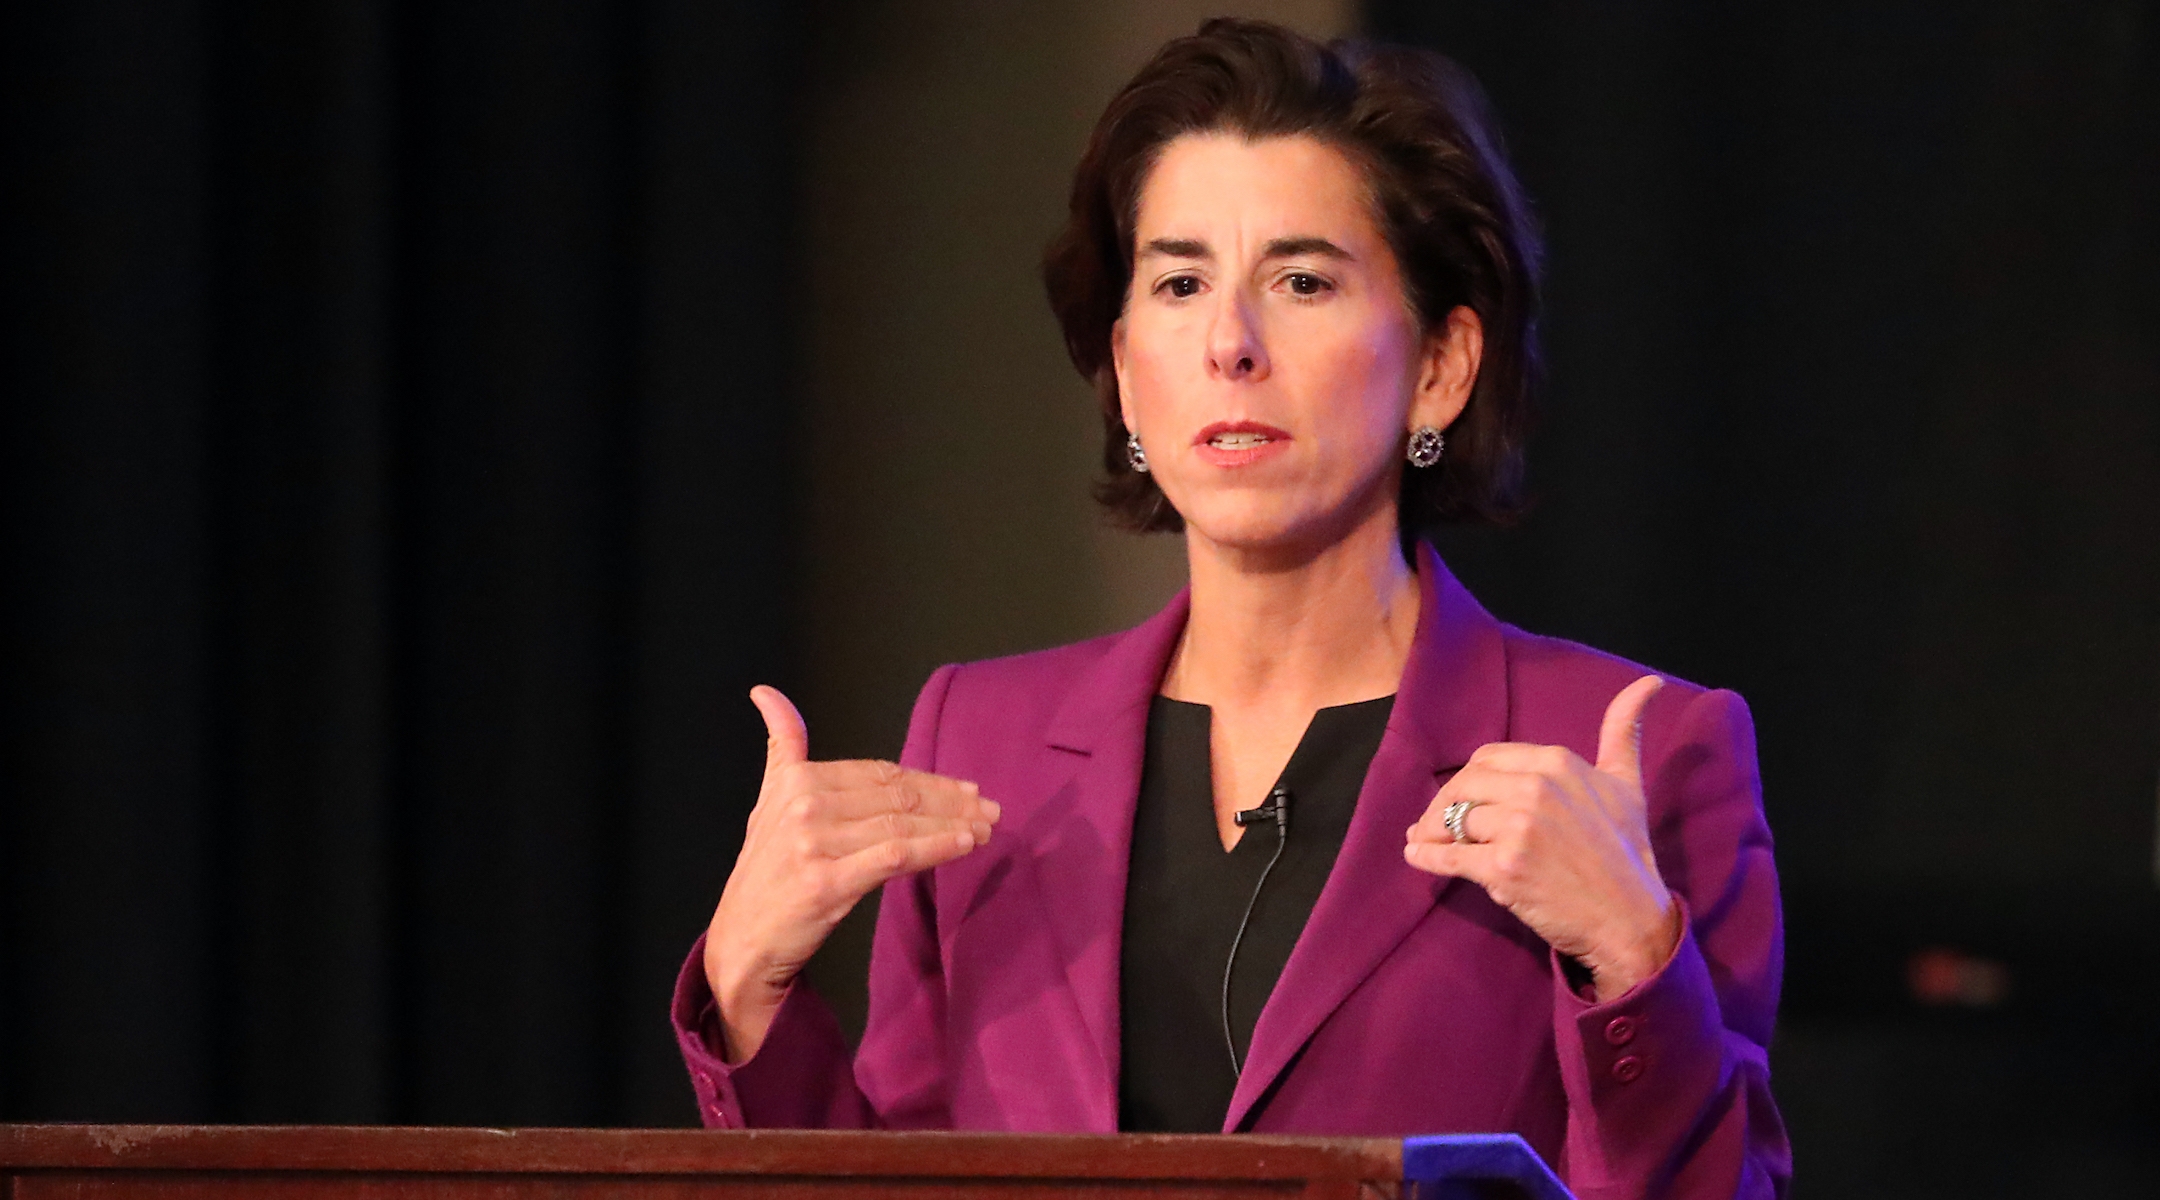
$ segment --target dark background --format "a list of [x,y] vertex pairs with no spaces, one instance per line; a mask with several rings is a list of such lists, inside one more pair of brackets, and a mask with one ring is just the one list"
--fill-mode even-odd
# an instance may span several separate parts
[[[762,732],[739,695],[751,682],[795,680],[806,643],[803,429],[804,326],[805,122],[855,4],[247,2],[19,5],[0,17],[0,472],[0,1118],[674,1125],[695,1119],[663,1021],[673,967],[708,913],[755,788]],[[1522,530],[1444,536],[1448,558],[1500,616],[1743,692],[1754,707],[1791,936],[1775,1077],[1806,1195],[2147,1195],[2160,1168],[2160,791],[2160,6],[2144,3],[1638,5],[1374,2],[1368,29],[1454,53],[1487,83],[1550,236],[1551,401],[1533,462],[1542,507]],[[2008,987],[1923,1004],[1908,968],[1933,949]]]
[[736,714],[742,682],[784,668],[790,603],[787,332],[771,291],[787,274],[791,23],[767,5],[443,3],[95,3],[12,6],[5,20],[5,426],[4,826],[0,826],[0,1111],[21,1119],[675,1124],[690,1114],[664,1024],[666,986],[736,843],[762,746]]

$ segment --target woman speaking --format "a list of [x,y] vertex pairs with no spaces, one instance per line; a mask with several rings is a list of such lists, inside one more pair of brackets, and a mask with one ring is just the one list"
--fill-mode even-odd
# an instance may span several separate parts
[[[1097,386],[1105,428],[1103,503],[1133,529],[1183,533],[1191,586],[1139,628],[1068,647],[937,670],[917,700],[900,764],[813,761],[796,709],[770,687],[752,692],[769,730],[767,770],[739,860],[677,990],[673,1018],[708,1125],[1363,1134],[1516,1131],[1585,1196],[1780,1194],[1790,1163],[1766,1068],[1782,961],[1779,900],[1747,712],[1741,700],[1497,622],[1416,535],[1439,521],[1506,521],[1516,514],[1536,360],[1537,235],[1473,81],[1441,57],[1405,49],[1313,41],[1266,23],[1220,20],[1168,45],[1110,102],[1076,170],[1068,223],[1047,253],[1045,280],[1074,365]],[[866,1033],[856,1054],[798,971],[849,908],[881,885]]]

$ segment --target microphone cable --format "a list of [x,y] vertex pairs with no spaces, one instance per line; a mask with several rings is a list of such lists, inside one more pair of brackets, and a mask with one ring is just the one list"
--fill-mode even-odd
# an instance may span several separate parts
[[1263,888],[1286,848],[1290,817],[1291,793],[1279,785],[1270,794],[1266,803],[1256,808],[1235,812],[1233,821],[1241,828],[1263,821],[1273,821],[1278,833],[1278,844],[1256,883],[1232,942],[1223,977],[1221,1001],[1222,1026],[1234,1073],[1241,1075],[1242,1065],[1234,1037],[1231,1014],[1231,987],[1238,951]]

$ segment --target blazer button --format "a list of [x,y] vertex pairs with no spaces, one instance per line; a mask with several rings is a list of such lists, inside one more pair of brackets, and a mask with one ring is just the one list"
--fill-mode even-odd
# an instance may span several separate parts
[[1625,1045],[1633,1040],[1637,1031],[1636,1023],[1632,1018],[1625,1016],[1614,1017],[1605,1027],[1604,1036],[1608,1043],[1615,1046]]
[[1639,1078],[1643,1070],[1642,1060],[1638,1056],[1626,1055],[1617,1059],[1612,1065],[1611,1076],[1620,1083],[1629,1083]]
[[695,1075],[696,1081],[704,1091],[711,1092],[716,1090],[712,1076],[707,1072],[700,1070]]

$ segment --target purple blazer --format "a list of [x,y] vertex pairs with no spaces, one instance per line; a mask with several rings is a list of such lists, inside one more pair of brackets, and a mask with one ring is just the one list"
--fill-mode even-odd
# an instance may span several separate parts
[[[1670,961],[1627,995],[1598,1004],[1571,989],[1552,950],[1474,883],[1424,874],[1403,861],[1404,833],[1476,747],[1501,740],[1565,745],[1592,759],[1604,707],[1644,669],[1572,643],[1526,634],[1489,616],[1427,546],[1418,554],[1422,607],[1407,666],[1337,862],[1259,1018],[1224,1131],[1353,1135],[1512,1131],[1525,1137],[1582,1196],[1781,1196],[1790,1173],[1788,1144],[1769,1087],[1767,1058],[1783,964],[1779,899],[1748,711],[1737,695],[1672,681],[1653,698],[1643,721],[1644,775],[1657,865],[1685,908],[1686,928]],[[1148,709],[1188,613],[1184,595],[1137,629],[1047,651],[938,669],[916,702],[902,762],[975,782],[1004,807],[997,836],[981,851],[885,886],[870,968],[868,1029],[852,1059],[833,1015],[806,985],[791,989],[756,1056],[727,1067],[698,946],[682,969],[672,1013],[706,1125],[1114,1132],[1118,1113],[1120,939],[1128,857]]]

